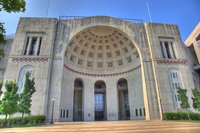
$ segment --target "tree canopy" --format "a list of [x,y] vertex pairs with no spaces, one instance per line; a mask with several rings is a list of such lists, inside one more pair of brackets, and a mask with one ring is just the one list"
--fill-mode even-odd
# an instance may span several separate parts
[[[14,12],[25,12],[25,8],[26,4],[25,0],[0,0],[0,11],[5,11],[9,13]],[[4,23],[2,22],[0,22],[0,43],[1,45],[4,44],[6,39],[5,38],[6,31],[4,27]],[[4,50],[0,48],[0,61],[3,56],[4,58]]]
[[35,83],[34,78],[32,79],[30,79],[30,73],[26,73],[24,88],[23,92],[20,94],[19,99],[19,110],[18,110],[21,114],[22,112],[22,117],[23,117],[25,113],[29,113],[31,112],[30,107],[31,107],[31,103],[32,99],[31,101],[32,94],[36,91],[35,88]]

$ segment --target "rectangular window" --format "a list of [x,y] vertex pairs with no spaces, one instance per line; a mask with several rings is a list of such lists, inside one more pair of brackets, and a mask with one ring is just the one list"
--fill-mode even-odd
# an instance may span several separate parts
[[145,108],[143,108],[143,113],[145,117],[146,115]]
[[164,43],[166,49],[167,55],[167,56],[170,60],[172,58],[170,53],[169,44],[166,40]]
[[34,55],[36,49],[36,45],[37,39],[36,37],[33,37],[31,43],[30,50],[29,51],[29,55]]
[[135,109],[135,115],[138,116],[138,111],[139,110]]
[[176,76],[174,72],[173,74],[173,78],[176,78]]
[[68,109],[66,112],[66,118],[68,118]]
[[63,118],[65,118],[65,110],[63,110]]
[[142,109],[140,107],[140,116],[142,116]]
[[62,119],[62,108],[61,110],[60,116]]
[[177,102],[177,96],[175,94],[175,99]]

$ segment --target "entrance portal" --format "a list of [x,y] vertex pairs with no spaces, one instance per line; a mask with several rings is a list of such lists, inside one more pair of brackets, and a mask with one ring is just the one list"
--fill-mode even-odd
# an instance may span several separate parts
[[104,82],[102,81],[97,81],[95,84],[95,120],[97,121],[102,120],[106,120],[106,108],[105,103],[106,95],[105,91],[106,93],[106,86]]

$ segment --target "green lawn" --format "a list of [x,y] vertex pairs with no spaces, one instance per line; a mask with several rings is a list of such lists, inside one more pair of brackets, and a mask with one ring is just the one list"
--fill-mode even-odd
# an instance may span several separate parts
[[200,120],[169,120],[167,121],[178,122],[187,122],[200,123]]
[[11,126],[11,128],[17,128],[24,127],[22,128],[27,127],[31,127],[40,126],[44,126],[48,124],[45,123],[37,123],[33,124],[29,124],[17,126]]

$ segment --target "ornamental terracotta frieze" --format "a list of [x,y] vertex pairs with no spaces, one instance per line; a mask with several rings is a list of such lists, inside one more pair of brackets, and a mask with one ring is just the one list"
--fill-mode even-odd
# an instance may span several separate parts
[[64,67],[71,72],[82,75],[96,77],[107,77],[116,76],[129,73],[134,71],[140,68],[142,66],[140,65],[132,69],[122,72],[109,74],[96,74],[81,72],[77,71],[69,67],[65,64],[64,63]]
[[183,59],[178,59],[176,60],[156,60],[157,62],[157,64],[164,65],[187,65],[188,61],[189,60]]
[[12,57],[12,62],[48,62],[48,57]]

